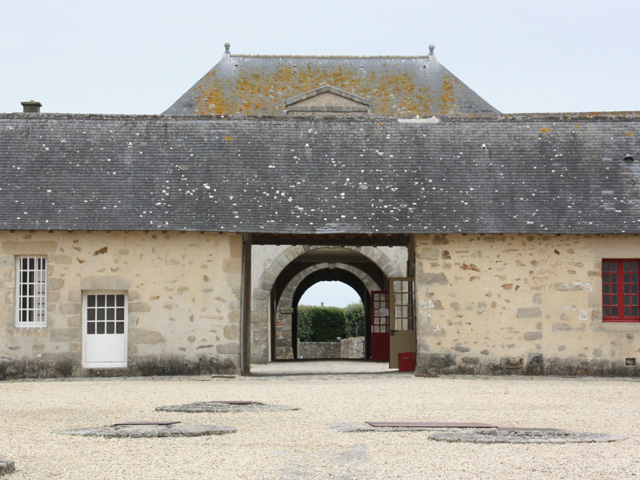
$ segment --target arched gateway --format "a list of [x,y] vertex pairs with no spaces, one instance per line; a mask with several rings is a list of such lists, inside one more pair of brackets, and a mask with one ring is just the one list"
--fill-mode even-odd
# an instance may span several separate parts
[[[252,247],[253,271],[260,275],[253,281],[251,315],[251,363],[257,363],[296,358],[297,305],[304,292],[320,281],[339,281],[353,288],[359,295],[365,307],[367,325],[370,325],[372,292],[387,291],[390,278],[403,277],[407,275],[409,254],[405,245],[388,246],[314,245],[270,246],[257,244]],[[365,335],[367,359],[370,355],[369,342],[370,335],[368,330]]]
[[344,263],[329,263],[325,262],[308,267],[293,278],[281,294],[277,304],[277,308],[271,322],[271,358],[276,360],[295,359],[300,358],[297,348],[297,341],[298,321],[297,308],[300,300],[306,291],[319,282],[334,281],[339,281],[356,291],[367,313],[372,291],[379,290],[383,288],[370,276],[361,270]]

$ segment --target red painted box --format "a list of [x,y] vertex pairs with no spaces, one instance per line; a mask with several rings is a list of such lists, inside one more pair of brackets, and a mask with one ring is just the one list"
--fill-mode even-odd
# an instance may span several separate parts
[[403,353],[398,353],[398,367],[399,371],[415,371],[415,367],[414,352],[405,352]]

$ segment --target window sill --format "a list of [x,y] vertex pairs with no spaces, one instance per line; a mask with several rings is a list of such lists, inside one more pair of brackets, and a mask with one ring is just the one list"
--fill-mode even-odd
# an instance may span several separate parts
[[633,332],[640,331],[640,322],[623,322],[609,321],[605,322],[601,322],[596,330],[607,331]]

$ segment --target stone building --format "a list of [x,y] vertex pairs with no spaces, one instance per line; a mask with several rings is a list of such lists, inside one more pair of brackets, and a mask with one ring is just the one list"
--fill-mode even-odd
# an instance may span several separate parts
[[0,114],[0,378],[25,375],[153,374],[249,372],[251,364],[296,356],[296,306],[305,289],[322,280],[340,280],[358,291],[367,312],[366,357],[396,363],[398,352],[415,352],[416,370],[423,373],[489,373],[637,375],[640,327],[638,266],[640,262],[640,195],[639,188],[640,116],[637,112],[504,115],[494,109],[438,62],[432,50],[425,57],[290,57],[231,55],[228,45],[221,61],[163,114],[154,116],[46,114],[27,101],[32,113]]

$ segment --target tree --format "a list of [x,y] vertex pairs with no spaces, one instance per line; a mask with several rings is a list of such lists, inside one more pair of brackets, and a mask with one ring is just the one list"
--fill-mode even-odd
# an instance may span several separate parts
[[363,303],[353,303],[344,308],[343,312],[345,319],[346,336],[351,337],[364,336],[365,332],[365,317]]

